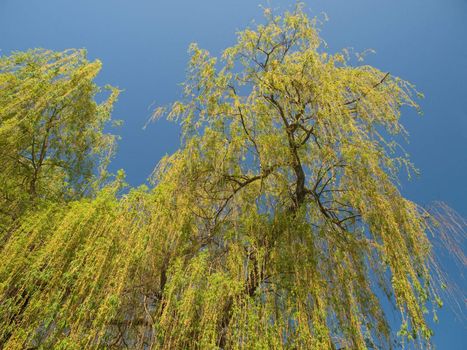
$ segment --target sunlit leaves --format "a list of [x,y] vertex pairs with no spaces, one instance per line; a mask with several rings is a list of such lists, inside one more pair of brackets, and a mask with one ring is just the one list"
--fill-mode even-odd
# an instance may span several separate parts
[[[0,344],[9,349],[36,347],[64,349],[98,348],[107,349],[337,349],[392,348],[394,339],[381,303],[384,294],[401,314],[400,340],[417,341],[420,346],[429,346],[428,310],[442,306],[437,286],[446,282],[434,266],[429,232],[447,242],[460,261],[466,261],[456,236],[458,218],[446,211],[434,216],[402,196],[397,185],[401,168],[415,170],[397,141],[405,131],[399,122],[402,106],[419,108],[413,98],[417,93],[411,83],[367,65],[353,65],[348,51],[330,55],[318,34],[317,23],[299,7],[281,17],[265,9],[265,23],[238,33],[238,41],[218,58],[192,44],[183,98],[168,107],[157,108],[152,118],[166,117],[182,124],[182,145],[178,151],[160,161],[151,178],[153,187],[122,192],[123,174],[90,197],[68,195],[32,209],[9,227],[0,257]],[[100,65],[86,61],[79,50],[59,54],[33,51],[1,60],[0,86],[12,88],[2,95],[0,132],[11,131],[6,148],[16,163],[22,154],[33,154],[31,136],[42,135],[49,105],[68,103],[62,126],[56,130],[56,146],[46,160],[82,159],[79,169],[87,169],[84,150],[107,150],[111,139],[101,133],[117,92],[100,106],[93,99],[97,88],[91,83]],[[60,172],[60,182],[52,182],[45,176],[39,187],[44,198],[54,189],[74,190],[90,180],[75,167],[74,173]],[[13,167],[1,177],[18,181],[30,175],[12,172]],[[28,200],[28,186],[16,190]],[[15,139],[24,135],[25,143],[17,146]],[[81,174],[78,182],[72,182],[73,174]]]
[[32,50],[27,52],[19,52],[9,56],[0,57],[0,216],[0,231],[3,223],[16,219],[32,202],[47,199],[57,200],[75,198],[91,190],[94,174],[104,174],[105,167],[114,151],[114,136],[103,133],[103,129],[110,117],[112,107],[118,95],[118,90],[109,86],[105,88],[111,93],[98,104],[95,99],[101,90],[92,82],[101,68],[100,61],[88,62],[84,50],[69,50],[62,52],[55,52],[44,50]]

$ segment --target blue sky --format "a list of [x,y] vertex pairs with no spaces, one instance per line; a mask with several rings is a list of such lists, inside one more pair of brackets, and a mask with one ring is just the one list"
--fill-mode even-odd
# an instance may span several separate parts
[[[143,183],[161,157],[176,150],[179,144],[179,130],[177,125],[161,120],[142,130],[154,106],[166,104],[180,97],[187,59],[187,47],[192,41],[216,55],[235,41],[235,32],[250,24],[253,19],[261,20],[260,4],[269,4],[280,9],[287,9],[294,1],[218,0],[72,0],[0,0],[0,54],[7,54],[12,51],[38,47],[60,50],[67,48],[87,48],[90,58],[100,58],[105,65],[98,79],[99,84],[110,83],[124,90],[115,109],[114,118],[124,119],[124,126],[116,132],[122,136],[117,157],[112,164],[112,171],[123,167],[132,186]],[[368,63],[413,82],[426,97],[420,102],[425,115],[421,118],[413,112],[405,113],[402,120],[410,134],[410,143],[404,146],[421,172],[421,177],[402,182],[402,191],[409,198],[421,204],[426,204],[434,200],[443,200],[467,218],[467,176],[467,0],[314,0],[305,2],[312,13],[326,12],[330,20],[323,26],[322,35],[332,52],[350,46],[359,51],[370,48],[377,53],[366,58]],[[440,314],[440,324],[435,326],[435,343],[438,349],[467,349],[467,325],[456,318],[451,311],[444,309]],[[466,284],[454,275],[464,289]]]

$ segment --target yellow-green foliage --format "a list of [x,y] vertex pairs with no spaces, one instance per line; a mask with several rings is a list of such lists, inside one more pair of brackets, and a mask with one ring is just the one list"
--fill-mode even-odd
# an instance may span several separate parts
[[109,349],[337,349],[392,348],[392,334],[379,299],[384,293],[395,302],[402,316],[401,339],[418,338],[421,346],[428,345],[431,333],[426,322],[426,311],[438,297],[432,277],[431,245],[427,235],[434,221],[425,211],[402,196],[397,187],[397,176],[401,167],[413,168],[405,154],[400,154],[392,136],[404,133],[399,121],[401,106],[418,107],[411,97],[416,92],[408,82],[369,66],[351,66],[344,53],[328,55],[312,21],[299,8],[278,18],[266,10],[266,24],[239,33],[238,42],[217,60],[193,44],[184,98],[169,108],[168,117],[182,122],[183,144],[179,151],[161,161],[153,176],[153,189],[139,188],[120,196],[121,178],[103,188],[94,198],[83,198],[32,209],[9,228],[8,240],[0,250],[0,343],[4,348]]
[[103,129],[110,116],[111,109],[119,91],[109,86],[111,93],[109,98],[100,104],[95,103],[94,98],[101,90],[92,82],[102,66],[99,61],[89,62],[84,50],[67,50],[63,52],[55,52],[37,49],[0,58],[0,234],[7,223],[18,218],[24,210],[34,202],[50,199],[56,201],[78,197],[90,190],[97,161],[102,159],[100,173],[104,170],[106,162],[113,150],[114,136],[103,133]]

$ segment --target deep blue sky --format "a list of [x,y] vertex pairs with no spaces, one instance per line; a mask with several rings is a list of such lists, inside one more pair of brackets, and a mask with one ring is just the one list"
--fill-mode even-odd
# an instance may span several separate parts
[[[131,0],[0,0],[0,54],[7,54],[12,51],[38,47],[60,50],[68,48],[87,48],[90,58],[100,58],[105,65],[98,79],[99,84],[109,83],[124,89],[114,113],[115,118],[124,120],[125,124],[118,132],[122,137],[112,169],[124,168],[132,185],[143,183],[161,157],[176,150],[179,143],[178,127],[165,121],[159,121],[143,130],[154,104],[166,104],[180,97],[181,91],[179,84],[184,78],[189,43],[196,42],[216,55],[235,41],[235,32],[251,23],[253,19],[261,20],[260,0],[252,0]],[[322,34],[332,52],[348,46],[360,51],[369,48],[377,51],[366,60],[372,65],[413,82],[426,97],[421,103],[424,113],[422,118],[411,111],[402,117],[411,137],[406,149],[421,172],[421,177],[403,183],[403,193],[416,202],[426,204],[434,200],[443,200],[467,218],[467,186],[465,182],[467,171],[467,0],[316,0],[305,2],[314,15],[325,11],[331,20],[323,26]],[[438,349],[467,349],[467,327],[448,310],[443,310],[440,315],[440,325],[435,326],[435,343]],[[270,0],[271,7],[288,8],[294,1]]]

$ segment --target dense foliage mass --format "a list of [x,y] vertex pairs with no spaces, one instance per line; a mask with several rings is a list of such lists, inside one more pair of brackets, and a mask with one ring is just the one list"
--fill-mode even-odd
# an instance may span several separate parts
[[84,51],[70,50],[60,53],[43,50],[32,50],[24,53],[18,53],[0,59],[0,228],[16,219],[35,202],[49,200],[56,202],[78,198],[88,191],[95,178],[96,165],[104,159],[108,159],[113,149],[114,137],[103,133],[103,127],[110,117],[110,109],[118,94],[117,90],[109,87],[111,94],[109,99],[98,105],[94,99],[99,90],[93,81],[101,66],[100,61],[88,62]]
[[428,310],[441,306],[437,286],[444,281],[434,268],[429,232],[449,237],[431,214],[402,196],[397,187],[397,176],[401,168],[413,169],[406,156],[398,150],[394,137],[404,132],[399,122],[401,106],[418,107],[412,97],[416,92],[408,82],[369,66],[351,66],[345,53],[327,54],[312,21],[299,9],[276,18],[266,9],[266,23],[239,33],[237,44],[227,49],[219,61],[193,44],[184,98],[169,108],[168,117],[182,123],[183,141],[180,150],[162,160],[152,177],[153,187],[121,191],[125,186],[121,176],[111,183],[99,186],[92,176],[103,149],[107,150],[112,136],[101,133],[116,96],[116,90],[103,105],[93,101],[98,88],[92,82],[100,63],[87,61],[82,51],[51,52],[33,51],[0,59],[0,178],[1,183],[0,309],[0,344],[6,349],[123,349],[338,349],[394,348],[394,336],[383,310],[384,296],[400,311],[402,324],[396,339],[428,346],[431,332],[427,324]]

